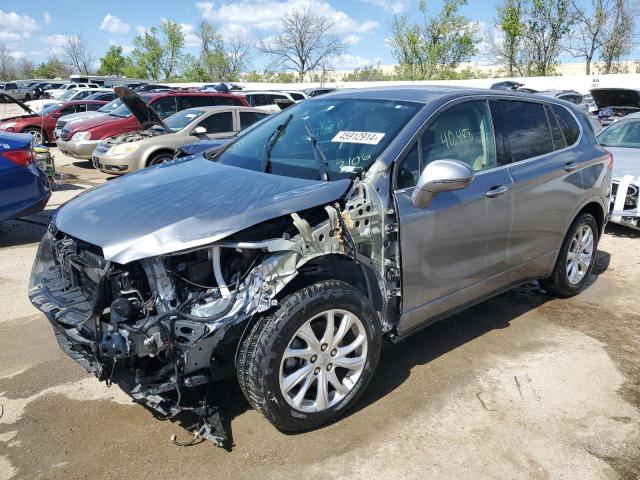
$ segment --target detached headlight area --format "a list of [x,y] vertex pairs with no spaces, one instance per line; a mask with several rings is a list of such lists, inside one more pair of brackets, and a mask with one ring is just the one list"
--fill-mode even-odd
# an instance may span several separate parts
[[89,132],[78,132],[73,135],[73,136],[71,140],[72,141],[76,142],[90,140],[91,138],[91,133]]

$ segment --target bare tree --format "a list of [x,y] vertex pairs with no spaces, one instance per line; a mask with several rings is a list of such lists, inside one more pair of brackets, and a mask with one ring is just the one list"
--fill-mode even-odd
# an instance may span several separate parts
[[570,14],[569,5],[569,0],[533,0],[530,5],[525,24],[526,41],[531,48],[531,71],[533,75],[545,76],[553,74],[559,57],[571,28],[573,18]]
[[622,66],[622,59],[631,53],[634,44],[635,22],[634,14],[637,10],[638,6],[637,2],[633,0],[616,0],[610,22],[610,28],[604,40],[600,57],[603,62],[602,73],[624,73],[625,69]]
[[313,71],[322,65],[346,52],[348,48],[348,43],[345,38],[332,33],[335,25],[334,20],[314,14],[310,6],[294,10],[283,18],[280,32],[272,37],[262,39],[257,46],[261,52],[272,56],[280,68],[297,71],[299,81],[303,81],[305,74]]
[[239,36],[231,37],[224,41],[224,49],[227,59],[230,77],[235,78],[239,77],[240,73],[246,69],[251,59],[254,47],[253,41],[249,37]]
[[33,72],[35,68],[35,64],[31,60],[26,57],[21,57],[18,63],[17,68],[20,78],[33,78]]
[[10,51],[4,43],[0,43],[0,80],[12,80],[16,78],[15,59],[11,56]]
[[529,76],[531,69],[531,49],[526,40],[526,18],[527,0],[502,0],[498,3],[496,11],[497,15],[491,27],[487,28],[485,32],[482,53],[489,59],[492,64],[504,66],[508,76]]
[[578,4],[575,0],[572,0],[571,6],[574,23],[573,29],[569,35],[569,41],[567,51],[576,58],[585,58],[585,72],[587,75],[591,74],[591,65],[596,55],[604,46],[610,31],[611,19],[614,14],[616,0],[591,0],[589,10]]
[[76,69],[78,73],[87,75],[91,73],[92,69],[92,65],[95,60],[95,57],[92,51],[82,33],[78,33],[76,34],[68,34],[62,49],[63,49],[62,58],[64,62],[72,68]]

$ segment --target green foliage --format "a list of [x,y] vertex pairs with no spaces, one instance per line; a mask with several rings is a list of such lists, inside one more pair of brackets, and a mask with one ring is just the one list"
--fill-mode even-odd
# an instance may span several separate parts
[[57,58],[51,58],[45,62],[40,63],[33,71],[33,78],[64,78],[68,77],[71,73],[67,65],[66,65]]
[[354,69],[354,72],[348,74],[343,77],[343,81],[384,81],[393,79],[394,78],[390,75],[385,74],[382,70],[373,66],[364,66],[366,67]]
[[119,76],[124,75],[125,69],[129,61],[125,55],[123,55],[123,50],[121,46],[115,45],[111,45],[105,54],[100,60],[100,66],[98,72],[99,75],[117,75]]
[[140,78],[156,80],[160,79],[162,70],[162,62],[164,53],[162,44],[158,36],[158,32],[155,27],[151,27],[150,29],[135,37],[133,42],[134,48],[130,55],[131,61],[131,67],[130,72],[134,71],[140,73]]
[[558,57],[563,46],[562,42],[570,31],[572,20],[569,10],[569,0],[532,0],[525,24],[531,50],[531,59],[530,74],[534,76],[548,76],[554,73],[558,63]]
[[179,71],[182,67],[184,58],[183,50],[185,45],[185,37],[180,26],[174,21],[169,19],[163,21],[160,28],[164,38],[160,45],[163,53],[160,57],[160,67],[163,73],[165,80],[175,80]]
[[242,80],[246,82],[257,83],[293,83],[297,81],[297,78],[295,74],[291,72],[287,72],[266,70],[261,73],[253,70],[242,75]]
[[467,0],[444,0],[441,10],[435,15],[429,16],[425,0],[420,0],[419,9],[423,17],[423,25],[411,24],[408,16],[404,15],[394,17],[392,24],[390,43],[393,55],[399,63],[398,70],[399,76],[409,79],[431,79],[445,77],[449,75],[462,63],[470,60],[477,51],[478,37],[478,27],[465,16],[459,13],[459,8],[467,4]]

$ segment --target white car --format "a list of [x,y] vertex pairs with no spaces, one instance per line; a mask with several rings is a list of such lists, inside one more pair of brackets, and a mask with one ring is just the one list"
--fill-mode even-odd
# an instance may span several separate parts
[[280,111],[283,109],[275,102],[278,101],[289,102],[289,106],[297,102],[287,93],[276,91],[241,91],[238,95],[245,97],[250,106],[271,113],[275,113]]
[[68,83],[57,89],[51,89],[44,92],[45,97],[53,98],[57,98],[64,94],[68,90],[80,88],[99,88],[99,85],[92,83]]
[[34,100],[26,102],[27,106],[33,111],[38,112],[51,105],[55,104],[59,104],[70,101],[77,100],[81,100],[90,95],[97,92],[109,92],[113,90],[105,88],[73,88],[65,91],[63,94],[56,98],[46,98],[38,100]]

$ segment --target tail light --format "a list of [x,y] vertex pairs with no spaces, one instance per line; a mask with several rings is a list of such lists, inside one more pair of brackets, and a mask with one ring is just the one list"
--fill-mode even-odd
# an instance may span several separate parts
[[30,150],[16,150],[10,151],[3,152],[3,156],[13,163],[19,166],[26,166],[34,161],[34,153]]

